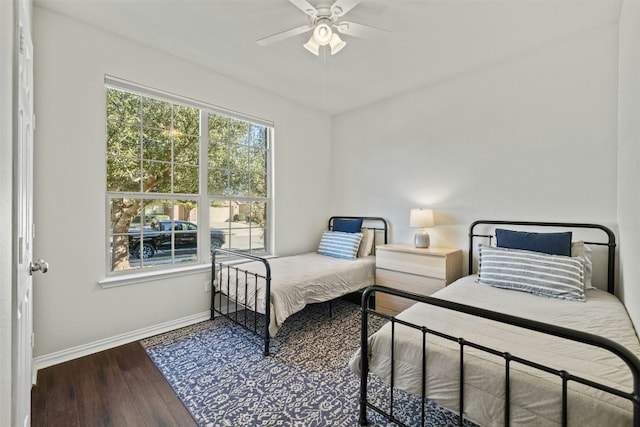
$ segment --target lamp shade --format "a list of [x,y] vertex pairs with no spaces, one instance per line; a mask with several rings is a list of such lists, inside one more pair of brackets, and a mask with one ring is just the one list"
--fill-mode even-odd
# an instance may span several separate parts
[[308,42],[303,45],[307,50],[317,56],[319,56],[319,47],[320,47],[316,41],[315,40],[314,36],[312,35],[308,41]]
[[433,227],[435,224],[433,213],[434,212],[430,209],[415,208],[417,209],[411,209],[410,216],[409,226],[412,227],[424,228],[429,227]]
[[346,47],[346,42],[341,39],[338,35],[337,33],[333,33],[330,43],[331,52],[331,56],[339,52],[345,45]]

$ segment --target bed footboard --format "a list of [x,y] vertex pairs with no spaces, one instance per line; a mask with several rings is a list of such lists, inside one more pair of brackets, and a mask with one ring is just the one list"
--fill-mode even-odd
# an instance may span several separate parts
[[[640,360],[629,350],[616,342],[600,336],[505,314],[436,298],[413,294],[381,286],[371,286],[363,293],[361,306],[362,314],[360,361],[360,425],[367,426],[367,410],[371,409],[391,421],[401,426],[407,426],[394,415],[394,373],[396,369],[393,355],[396,339],[394,335],[395,325],[402,325],[420,331],[423,337],[422,356],[422,374],[421,417],[423,425],[425,420],[425,402],[428,397],[426,388],[426,336],[431,335],[458,343],[459,353],[459,426],[464,422],[465,380],[465,349],[469,348],[488,353],[503,359],[505,376],[504,387],[504,426],[510,425],[510,365],[516,363],[557,376],[561,384],[562,426],[568,425],[568,383],[573,382],[617,396],[631,402],[633,406],[633,426],[640,427]],[[633,378],[633,391],[627,391],[572,374],[564,370],[558,370],[506,352],[496,350],[446,333],[410,323],[376,311],[368,305],[369,298],[379,292],[388,294],[503,323],[593,346],[606,350],[626,363]],[[389,378],[390,402],[385,402],[384,408],[369,401],[367,395],[369,372],[369,320],[373,315],[391,321],[391,364]]]
[[[271,269],[267,259],[244,253],[222,249],[215,249],[212,254],[211,295],[211,320],[217,315],[222,315],[264,339],[264,355],[269,356],[270,336],[269,329],[271,318]],[[264,275],[243,269],[243,264],[231,265],[216,261],[216,253],[224,253],[242,261],[256,261],[262,263],[264,267]],[[260,295],[264,296],[264,302],[260,301]]]

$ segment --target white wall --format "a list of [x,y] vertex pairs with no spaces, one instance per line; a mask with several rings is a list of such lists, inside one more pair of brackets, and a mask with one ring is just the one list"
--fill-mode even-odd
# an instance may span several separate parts
[[622,296],[628,311],[637,328],[640,324],[640,267],[638,261],[640,257],[640,200],[638,186],[640,182],[640,118],[640,56],[640,3],[632,1],[625,1],[621,12],[620,29],[619,54],[620,79],[619,90],[618,191],[618,214],[620,233],[620,269],[623,283]]
[[332,129],[332,165],[333,183],[332,212],[358,212],[385,216],[391,221],[393,243],[410,243],[415,230],[408,228],[409,208],[424,206],[434,208],[437,227],[430,230],[432,245],[468,248],[467,234],[470,223],[479,219],[488,219],[597,222],[616,228],[617,98],[617,25],[611,25],[520,54],[478,70],[449,78],[417,91],[334,117]]
[[103,290],[96,282],[104,277],[105,219],[105,99],[104,74],[110,75],[274,121],[276,130],[275,155],[275,241],[277,253],[285,255],[314,249],[328,217],[330,158],[330,120],[328,116],[166,55],[36,7],[35,12],[35,99],[37,122],[35,137],[35,219],[38,235],[35,252],[50,263],[49,273],[34,278],[34,320],[36,339],[35,356],[46,355],[204,312],[210,307],[202,284],[210,275],[205,273]]

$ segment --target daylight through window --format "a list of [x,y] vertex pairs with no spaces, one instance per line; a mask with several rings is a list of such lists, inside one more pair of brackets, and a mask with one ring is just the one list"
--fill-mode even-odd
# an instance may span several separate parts
[[107,86],[106,189],[108,208],[108,271],[115,272],[210,262],[211,250],[221,247],[256,254],[267,254],[269,250],[269,152],[272,126],[226,113],[215,108],[160,94],[122,88],[108,82]]

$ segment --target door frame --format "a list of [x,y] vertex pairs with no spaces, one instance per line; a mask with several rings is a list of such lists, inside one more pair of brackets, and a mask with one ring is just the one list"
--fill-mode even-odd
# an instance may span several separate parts
[[14,120],[16,107],[14,90],[16,55],[15,49],[16,1],[0,1],[0,388],[0,425],[13,425],[12,416],[14,409],[12,393],[12,369],[14,349],[12,340],[14,311],[13,297],[15,286],[14,234],[13,229],[14,218],[13,211],[13,153],[15,141]]

